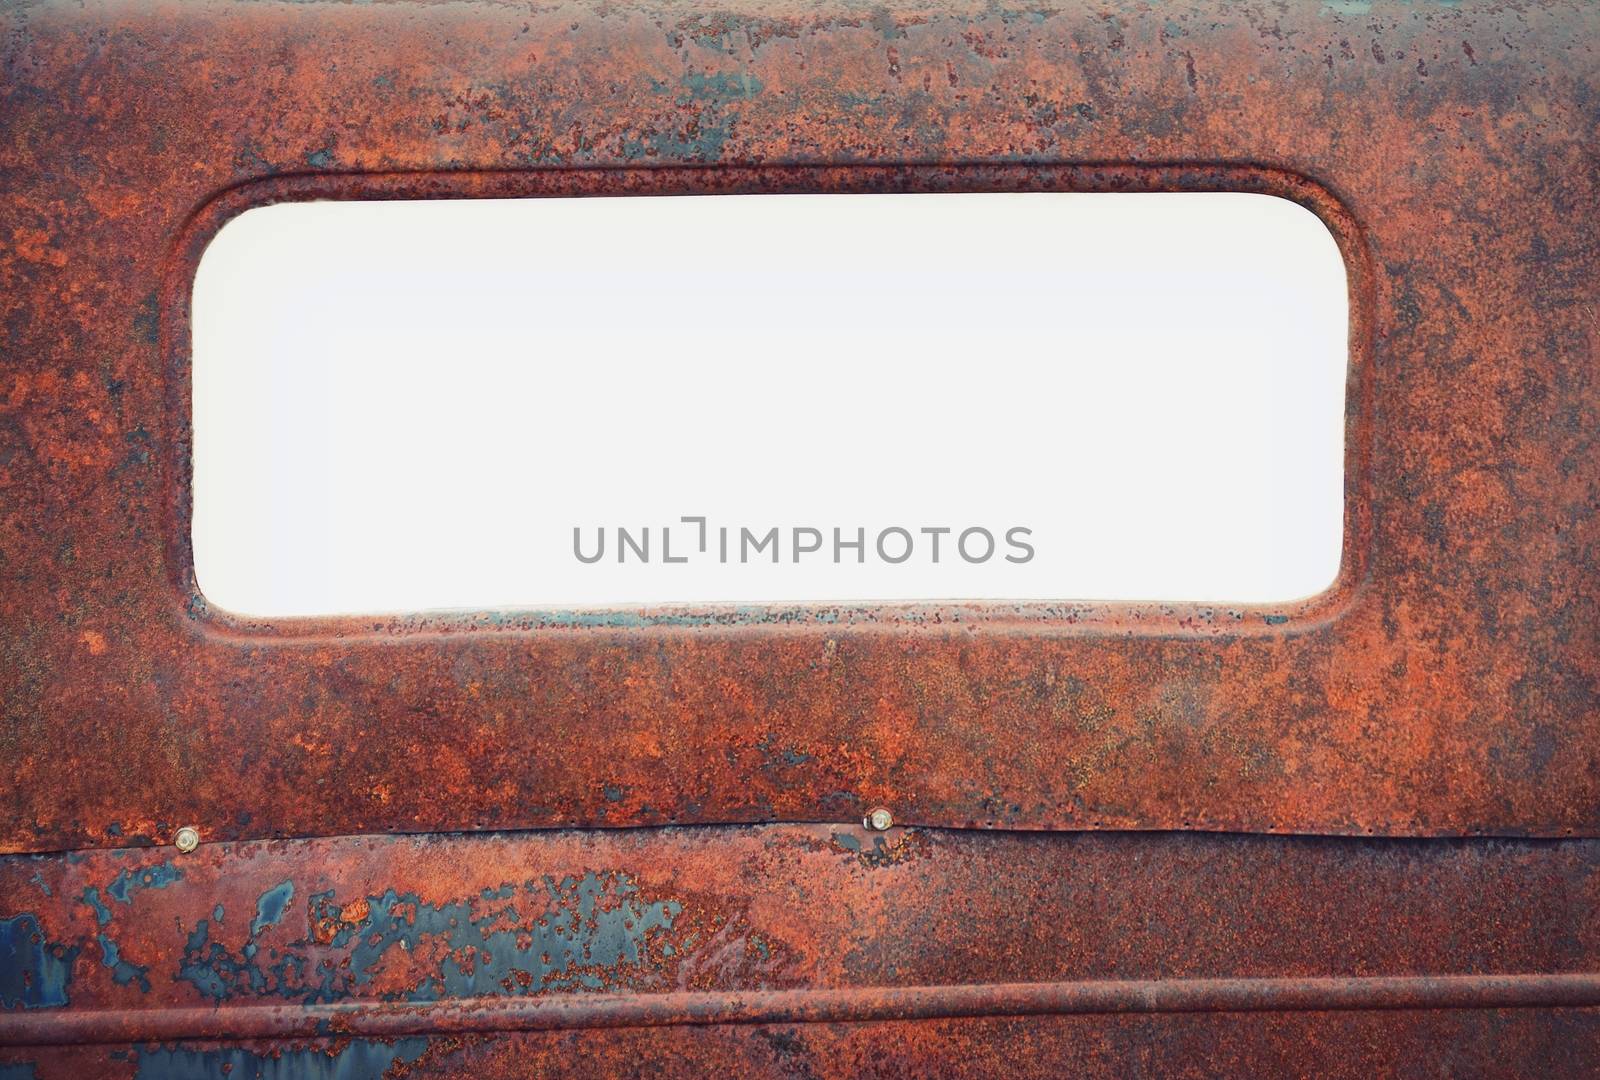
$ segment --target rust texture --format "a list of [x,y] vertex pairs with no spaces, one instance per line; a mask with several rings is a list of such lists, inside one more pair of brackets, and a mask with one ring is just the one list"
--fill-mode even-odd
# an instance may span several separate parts
[[[1596,571],[1600,396],[1595,384],[1598,14],[1590,4],[1451,5],[1371,4],[908,5],[879,7],[424,4],[21,5],[4,14],[4,397],[3,773],[16,778],[0,845],[18,851],[164,840],[190,819],[218,838],[475,828],[850,819],[881,803],[905,823],[1043,828],[1187,828],[1355,833],[1592,835],[1600,823],[1600,575]],[[1294,610],[1037,606],[545,615],[253,626],[210,611],[194,589],[187,553],[187,284],[203,238],[225,212],[282,197],[589,191],[1004,188],[1252,187],[1297,196],[1335,225],[1353,270],[1355,318],[1347,569],[1333,593]],[[1102,161],[1201,164],[1094,170]]]
[[[96,3],[0,7],[0,913],[0,1076],[859,1075],[1593,1075],[1600,1072],[1600,384],[1600,7],[1577,0],[1498,4],[1442,0],[762,2]],[[252,623],[211,608],[195,587],[189,545],[188,291],[202,246],[233,213],[281,199],[752,191],[1261,190],[1303,202],[1332,228],[1351,272],[1345,567],[1331,592],[1287,608],[1032,604],[510,613]],[[877,805],[899,824],[881,835],[847,824]],[[693,237],[736,256],[757,237]],[[191,823],[204,841],[184,856],[169,845]],[[681,327],[716,324],[716,296]]]
[[[1524,1059],[1600,1068],[1600,926],[1600,841],[1417,841],[1170,834],[1057,834],[779,825],[204,844],[190,856],[163,849],[12,858],[1,865],[0,951],[22,957],[25,976],[0,983],[0,1060],[72,1070],[46,1043],[108,1044],[97,1059],[135,1075],[162,1075],[186,1054],[213,1067],[251,1052],[208,1043],[220,1037],[275,1038],[276,1053],[327,1059],[382,1052],[405,1067],[499,1033],[571,1028],[584,1047],[632,1040],[647,1061],[665,1046],[609,1030],[663,1025],[822,1026],[826,1033],[785,1036],[778,1054],[792,1075],[845,1072],[825,1050],[844,1025],[887,1018],[984,1025],[1005,1017],[1072,1013],[1119,1017],[1080,1024],[1093,1032],[1149,1014],[1179,1025],[1189,1013],[1314,1012],[1332,1030],[1353,1024],[1325,1013],[1389,1011],[1396,1032],[1425,1032],[1440,1024],[1525,1026],[1524,1012],[1548,1018]],[[1479,1020],[1443,1022],[1421,1010],[1478,1013]],[[1129,1063],[1108,1046],[1106,1064]]]
[[1593,1017],[1568,1010],[1545,1024],[1529,1013],[1427,1013],[1402,1017],[1381,1013],[1197,1014],[1172,1017],[1066,1017],[822,1025],[648,1028],[425,1040],[339,1040],[326,1047],[297,1044],[185,1044],[108,1054],[104,1047],[60,1048],[28,1059],[38,1080],[77,1080],[81,1077],[283,1078],[312,1076],[346,1080],[464,1077],[500,1080],[529,1077],[592,1078],[634,1077],[695,1078],[718,1075],[834,1078],[866,1076],[918,1080],[931,1076],[1057,1080],[1062,1076],[1105,1077],[1312,1076],[1369,1080],[1373,1077],[1431,1078],[1443,1075],[1516,1078],[1594,1075]]
[[[1587,3],[1048,3],[1016,8],[958,1],[860,8],[829,4],[163,4],[11,5],[0,17],[3,390],[0,394],[2,774],[12,778],[0,848],[21,851],[166,841],[187,820],[215,839],[452,829],[856,819],[866,805],[919,825],[1426,834],[1593,835],[1600,824],[1600,575],[1597,571],[1596,202],[1600,12]],[[675,190],[1063,188],[1269,189],[1304,201],[1335,227],[1351,266],[1354,318],[1346,572],[1331,594],[1288,609],[1052,605],[644,612],[245,624],[209,609],[193,585],[187,542],[187,286],[203,239],[228,213],[276,198]],[[716,321],[716,297],[683,322]]]

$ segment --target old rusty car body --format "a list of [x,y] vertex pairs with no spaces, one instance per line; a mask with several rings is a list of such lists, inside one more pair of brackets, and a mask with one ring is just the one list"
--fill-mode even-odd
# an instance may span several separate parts
[[[0,1076],[17,1077],[584,1075],[1596,1075],[1600,1066],[1600,7],[1580,0],[595,0],[372,3],[84,2],[0,6]],[[249,620],[212,608],[195,584],[190,546],[189,289],[205,242],[241,210],[282,200],[748,192],[1267,191],[1310,207],[1337,237],[1350,277],[1344,564],[1334,588],[1298,605],[898,604]],[[877,806],[893,811],[886,831],[861,825]]]

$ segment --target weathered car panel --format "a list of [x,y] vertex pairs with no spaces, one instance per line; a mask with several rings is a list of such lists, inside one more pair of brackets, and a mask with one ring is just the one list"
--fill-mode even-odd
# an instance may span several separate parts
[[[0,774],[8,778],[0,830],[0,1059],[39,1075],[468,1073],[1081,1071],[1580,1074],[1596,1071],[1593,846],[1600,823],[1600,341],[1600,156],[1600,9],[1582,2],[903,2],[254,3],[12,3],[0,17]],[[195,585],[189,546],[188,290],[202,245],[232,213],[280,199],[755,191],[1260,190],[1302,201],[1333,229],[1351,273],[1345,565],[1332,591],[1284,608],[1036,603],[506,613],[251,622],[211,609]],[[880,804],[905,828],[882,836],[844,825]],[[187,855],[168,847],[187,824],[203,841]],[[712,295],[683,330],[718,318]]]

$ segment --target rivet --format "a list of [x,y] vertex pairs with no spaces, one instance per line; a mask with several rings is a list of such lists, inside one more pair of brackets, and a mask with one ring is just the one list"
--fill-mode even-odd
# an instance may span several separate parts
[[866,816],[863,823],[866,828],[876,831],[886,831],[893,826],[893,816],[888,809],[880,807],[871,810]]
[[185,826],[178,829],[174,837],[174,843],[178,851],[182,853],[188,853],[194,851],[200,844],[200,835],[198,829],[192,826]]

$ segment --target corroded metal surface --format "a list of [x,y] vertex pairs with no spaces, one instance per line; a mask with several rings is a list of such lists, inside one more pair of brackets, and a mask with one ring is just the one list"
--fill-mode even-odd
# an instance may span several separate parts
[[[141,1076],[1078,1074],[1591,1075],[1600,1072],[1596,921],[1600,832],[1600,239],[1600,9],[1588,3],[1320,2],[815,2],[193,3],[7,4],[0,22],[0,852],[0,1076]],[[808,190],[1261,190],[1302,201],[1333,229],[1352,273],[1345,566],[1329,594],[1283,608],[1037,604],[568,612],[249,623],[211,609],[195,588],[188,542],[188,290],[202,245],[232,213],[276,199]],[[1193,830],[1383,835],[1384,840],[1208,835]],[[876,805],[904,827],[873,835],[849,824]],[[205,838],[190,855],[165,846],[189,823]],[[713,296],[684,328],[718,318]]]
[[881,834],[853,826],[769,826],[257,842],[203,846],[191,855],[134,850],[13,858],[0,865],[0,953],[22,958],[5,984],[0,1040],[12,1060],[40,1061],[40,1043],[176,1044],[225,1036],[287,1039],[332,1056],[354,1040],[389,1046],[524,1030],[734,1022],[754,1025],[1058,1014],[1512,1009],[1599,1006],[1600,841],[1402,841],[1167,834],[1054,834],[893,829]]
[[510,1078],[701,1078],[711,1075],[834,1078],[866,1076],[918,1080],[931,1076],[1040,1078],[1157,1076],[1182,1078],[1308,1076],[1369,1080],[1373,1077],[1436,1078],[1441,1075],[1504,1078],[1591,1076],[1598,1066],[1594,1046],[1600,1034],[1593,1011],[1565,1010],[1548,1019],[1524,1012],[1205,1014],[1174,1016],[1014,1018],[935,1022],[626,1029],[444,1039],[340,1040],[324,1044],[183,1044],[114,1052],[88,1047],[48,1050],[30,1058],[36,1080],[74,1080],[87,1075],[134,1080],[328,1077],[333,1080],[469,1077],[479,1080]]
[[[905,824],[1039,828],[1186,828],[1354,833],[1594,835],[1600,822],[1599,390],[1596,386],[1596,124],[1600,11],[1588,3],[1042,3],[1020,10],[963,0],[878,6],[639,3],[19,5],[5,11],[0,122],[4,355],[0,773],[14,777],[0,845],[15,852],[167,840],[188,820],[214,838],[573,825],[848,820],[881,803]],[[505,616],[252,625],[210,610],[194,589],[187,547],[187,284],[200,243],[226,212],[278,197],[616,191],[1065,187],[1261,188],[1299,197],[1336,227],[1353,271],[1354,324],[1346,570],[1334,592],[1297,608],[933,607]]]

